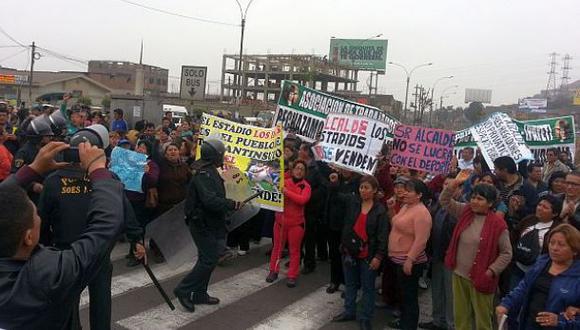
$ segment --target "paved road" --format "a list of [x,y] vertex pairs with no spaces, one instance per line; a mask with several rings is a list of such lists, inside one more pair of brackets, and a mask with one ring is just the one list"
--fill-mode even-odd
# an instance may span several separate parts
[[[163,301],[142,267],[127,268],[123,257],[128,248],[126,244],[119,244],[112,253],[114,267],[112,288],[113,302],[112,312],[113,322],[112,329],[229,329],[358,329],[358,325],[355,321],[342,324],[330,323],[331,318],[342,311],[342,300],[339,293],[327,294],[325,290],[329,279],[329,263],[321,262],[314,273],[298,278],[298,287],[291,289],[287,288],[283,277],[274,283],[266,283],[268,257],[264,254],[270,249],[270,244],[264,243],[260,245],[253,245],[249,254],[235,259],[225,266],[218,267],[213,276],[209,292],[221,299],[221,304],[214,306],[196,306],[196,313],[185,313],[176,301],[177,310],[171,311]],[[166,264],[152,265],[153,270],[168,293],[173,298],[172,290],[193,264],[185,264],[176,269],[172,269]],[[421,291],[421,321],[429,320],[430,310],[430,291]],[[385,309],[377,309],[373,323],[375,329],[386,329],[386,323],[391,317]],[[84,327],[88,329],[88,296],[85,291],[81,300],[82,305],[81,316]]]

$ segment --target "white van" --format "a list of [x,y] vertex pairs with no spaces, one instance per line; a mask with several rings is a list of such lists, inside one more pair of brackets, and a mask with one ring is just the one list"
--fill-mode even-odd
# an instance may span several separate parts
[[185,117],[189,115],[187,110],[186,108],[182,106],[172,105],[163,105],[163,113],[164,115],[169,112],[173,113],[172,114],[173,122],[176,126],[180,126],[182,121]]

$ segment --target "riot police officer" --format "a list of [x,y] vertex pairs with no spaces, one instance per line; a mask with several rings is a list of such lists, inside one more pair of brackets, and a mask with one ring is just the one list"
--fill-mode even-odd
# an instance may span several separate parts
[[201,159],[194,163],[194,175],[188,189],[185,206],[187,222],[194,241],[198,249],[198,259],[193,269],[178,285],[174,290],[174,293],[183,307],[190,312],[194,312],[196,304],[219,304],[219,299],[209,296],[207,291],[210,277],[218,262],[219,254],[225,245],[226,230],[225,223],[226,212],[241,208],[241,203],[225,198],[225,190],[224,183],[217,169],[223,166],[225,148],[222,142],[216,139],[210,138],[201,143]]
[[[33,120],[29,121],[26,127],[21,127],[26,133],[25,139],[26,141],[17,151],[13,159],[11,173],[14,173],[24,166],[31,164],[41,148],[52,140],[54,133],[48,120],[39,116]],[[26,189],[29,197],[36,205],[43,187],[42,183],[34,182]]]
[[[87,223],[92,187],[86,171],[81,168],[80,163],[72,162],[68,167],[56,171],[46,178],[44,182],[44,188],[40,197],[38,210],[42,220],[40,242],[47,246],[52,246],[60,250],[67,250],[71,248],[71,244],[80,238],[87,228]],[[100,330],[110,329],[111,319],[111,295],[112,265],[109,256],[102,264],[99,273],[88,283],[90,302],[90,328]],[[143,231],[136,219],[131,205],[123,194],[123,205],[126,233],[129,240],[137,246],[135,254],[138,258],[144,256],[144,249],[142,243]],[[105,127],[101,125],[94,125],[76,132],[71,138],[70,145],[73,147],[87,140],[101,149],[107,148],[108,142],[108,133]],[[80,329],[79,308],[80,296],[77,296],[73,304],[70,323],[72,329]]]

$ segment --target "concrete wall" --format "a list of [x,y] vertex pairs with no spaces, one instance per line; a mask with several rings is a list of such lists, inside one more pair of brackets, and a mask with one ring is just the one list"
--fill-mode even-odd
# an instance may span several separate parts
[[[113,110],[117,108],[123,109],[124,113],[124,117],[131,129],[138,120],[145,120],[155,123],[156,125],[160,125],[163,116],[161,99],[157,98],[133,96],[113,95],[111,97],[111,117],[113,114]],[[112,116],[111,120],[113,120]]]

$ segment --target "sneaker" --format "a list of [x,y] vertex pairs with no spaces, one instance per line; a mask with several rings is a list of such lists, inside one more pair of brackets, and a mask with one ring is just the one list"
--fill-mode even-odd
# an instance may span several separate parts
[[420,288],[425,290],[428,289],[429,285],[429,280],[428,278],[420,277],[418,281],[418,285]]
[[240,250],[238,251],[237,252],[238,256],[244,256],[248,254],[249,253],[248,251]]
[[290,278],[288,278],[286,284],[288,288],[295,288],[296,286],[296,279]]
[[278,277],[278,273],[274,272],[270,272],[266,279],[266,282],[271,283],[277,280]]

